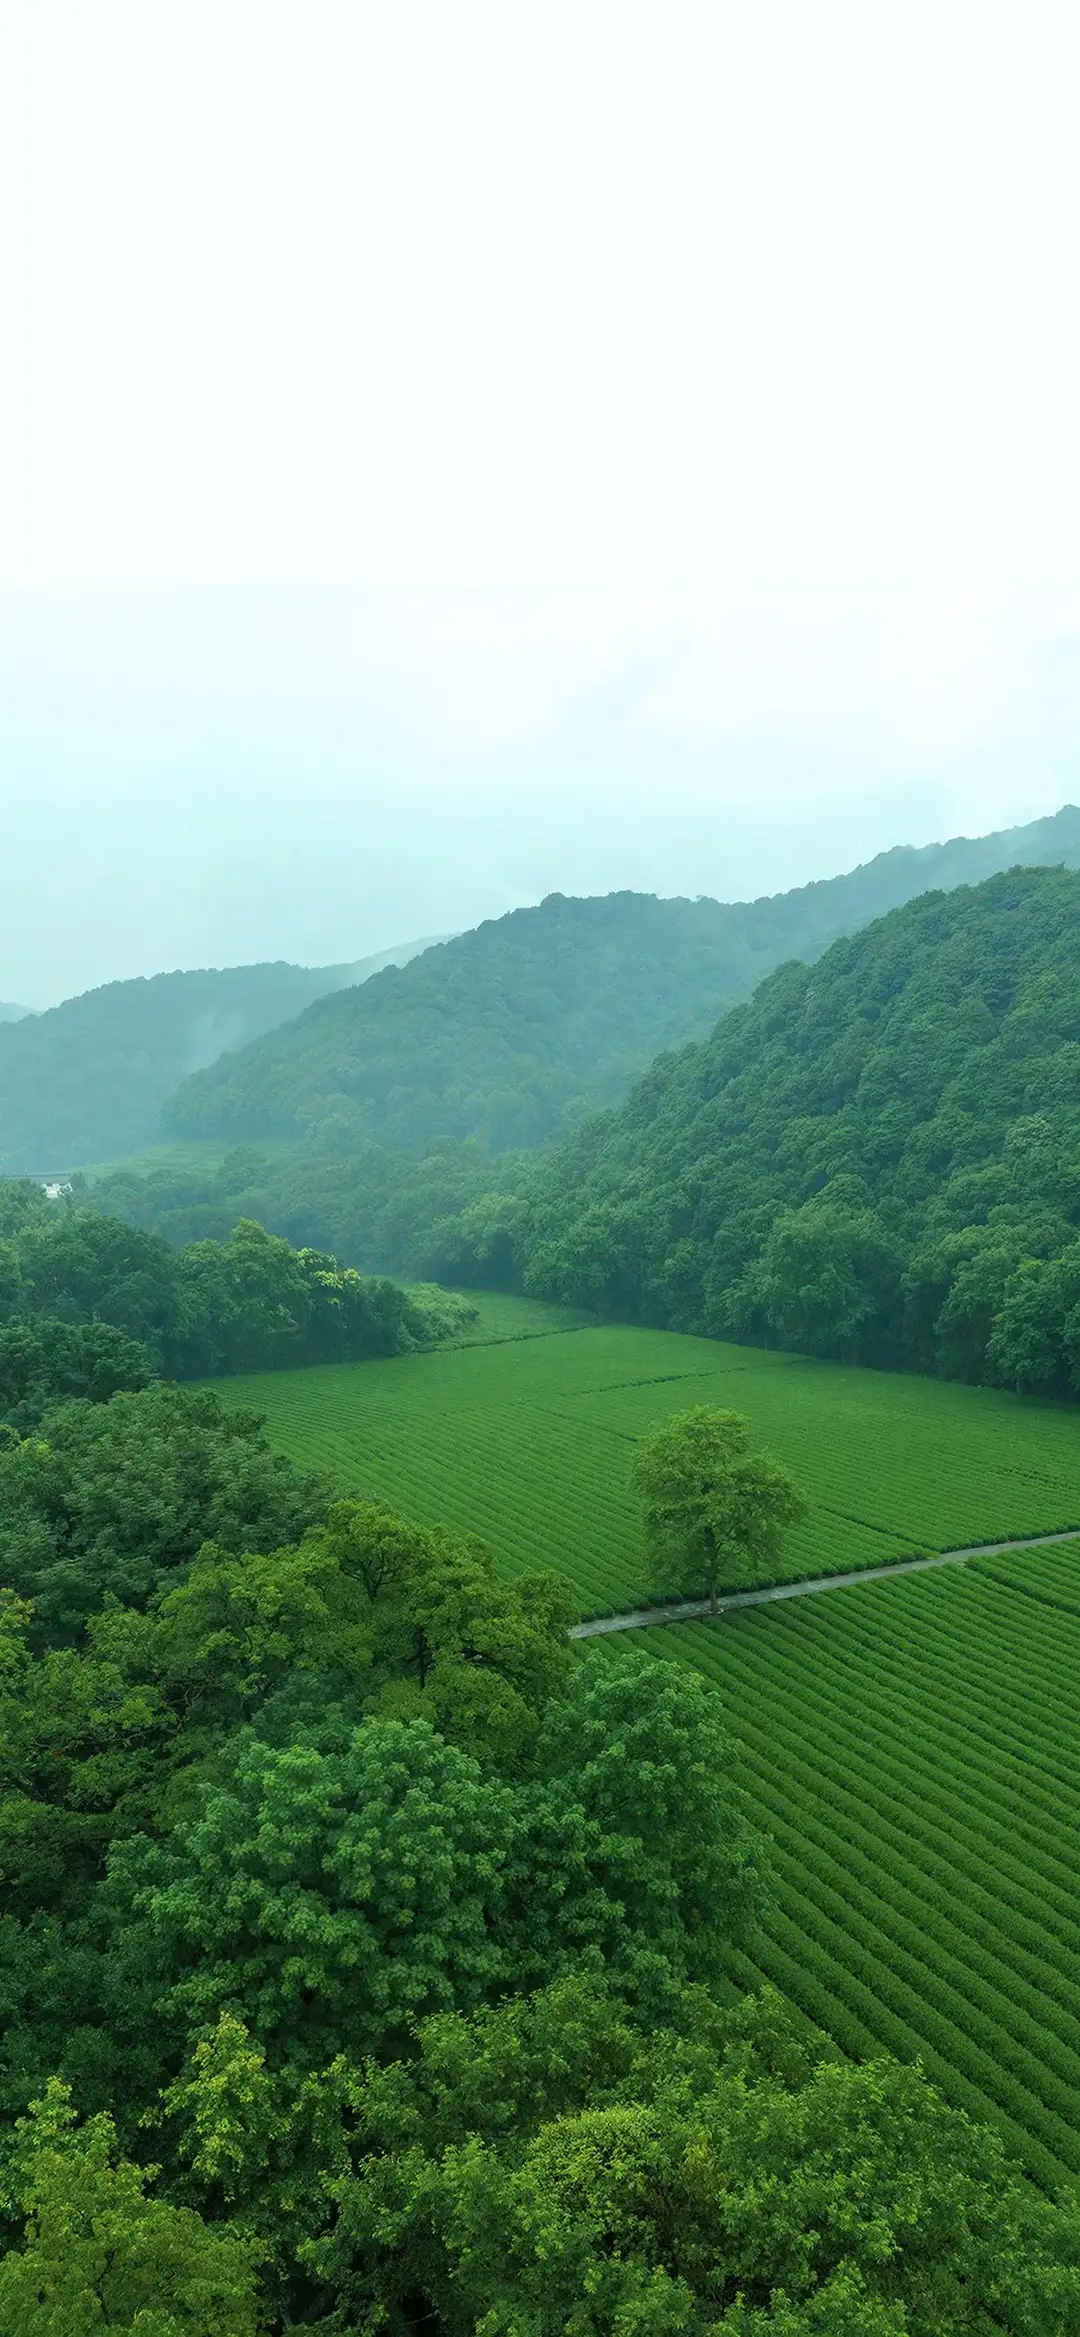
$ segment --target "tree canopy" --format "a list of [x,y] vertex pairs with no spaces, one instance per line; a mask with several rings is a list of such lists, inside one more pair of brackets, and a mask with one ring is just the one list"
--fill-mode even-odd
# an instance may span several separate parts
[[99,1404],[79,1399],[47,1413],[38,1434],[0,1446],[0,1581],[34,1602],[36,1621],[51,1635],[67,1636],[110,1597],[140,1607],[208,1541],[230,1550],[278,1546],[294,1539],[325,1509],[330,1490],[322,1478],[301,1472],[268,1444],[261,1415],[246,1409],[225,1410],[213,1390],[189,1391],[164,1383]]
[[254,1144],[237,1145],[218,1166],[116,1171],[79,1191],[80,1204],[160,1235],[175,1248],[205,1239],[224,1241],[242,1219],[254,1219],[292,1244],[328,1250],[357,1268],[451,1283],[469,1278],[478,1285],[512,1283],[518,1275],[513,1244],[518,1208],[515,1193],[526,1172],[531,1155],[489,1155],[473,1140],[437,1139],[424,1156],[396,1153],[368,1144],[349,1154],[310,1154],[298,1148],[271,1156]]
[[193,2209],[147,2195],[156,2170],[143,2168],[119,2156],[113,2121],[104,2113],[78,2126],[67,2089],[54,2079],[26,2118],[15,2123],[15,2149],[6,2180],[6,2204],[26,2215],[23,2244],[0,2257],[0,2337],[247,2337],[258,2337],[263,2320],[257,2288],[257,2256],[250,2242],[225,2226],[209,2227]]
[[720,1589],[769,1580],[787,1530],[806,1516],[807,1501],[787,1471],[770,1454],[751,1450],[748,1424],[738,1412],[701,1405],[671,1416],[641,1438],[632,1465],[632,1479],[642,1504],[647,1555],[656,1587],[705,1589],[715,1610]]
[[423,2266],[420,2290],[449,2337],[532,2328],[543,2337],[612,2337],[628,2328],[701,2337],[978,2337],[990,2329],[1064,2336],[1079,2325],[1076,2211],[1059,2216],[1009,2175],[998,2141],[944,2106],[919,2072],[880,2062],[860,2069],[814,2060],[801,2046],[770,1994],[724,2017],[702,2012],[697,2033],[634,2038],[601,1987],[577,1985],[471,2021],[426,2023],[414,2063],[374,2080],[359,2113],[371,2120],[362,2166],[338,2185],[339,2224],[313,2258],[336,2271],[359,2318],[376,2296],[394,2328],[404,2330],[411,2304],[403,2263]]
[[294,1248],[255,1221],[241,1218],[222,1243],[206,1238],[175,1252],[161,1236],[68,1201],[49,1205],[32,1186],[0,1184],[0,1274],[0,1420],[25,1433],[64,1397],[105,1398],[121,1390],[137,1390],[162,1370],[185,1379],[323,1361],[345,1361],[412,1351],[458,1332],[476,1310],[454,1294],[429,1288],[403,1290],[385,1278],[363,1278],[328,1252]]

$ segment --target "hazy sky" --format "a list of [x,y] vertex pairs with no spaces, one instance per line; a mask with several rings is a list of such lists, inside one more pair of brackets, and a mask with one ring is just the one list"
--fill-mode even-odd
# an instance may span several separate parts
[[832,871],[888,844],[1017,821],[1080,795],[1080,354],[1074,258],[1080,167],[1073,117],[1080,34],[1069,5],[773,4],[375,0],[0,0],[0,995],[40,1002],[117,974],[267,955],[333,960],[464,923],[555,888],[759,892]]

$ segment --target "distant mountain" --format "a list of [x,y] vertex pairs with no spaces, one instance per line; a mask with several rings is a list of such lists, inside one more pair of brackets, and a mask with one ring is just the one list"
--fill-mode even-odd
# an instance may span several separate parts
[[429,944],[417,941],[348,965],[311,969],[280,962],[220,970],[183,971],[107,984],[41,1013],[23,1015],[15,1008],[0,1014],[0,1173],[48,1173],[134,1151],[161,1139],[161,1105],[185,1074],[211,1062],[224,1048],[241,1046],[289,1018],[326,992],[363,982],[392,964],[402,964]]
[[474,1137],[492,1151],[533,1146],[564,1129],[587,1111],[619,1102],[653,1054],[705,1034],[720,1016],[785,959],[814,959],[833,941],[930,888],[952,888],[1018,863],[1080,867],[1080,811],[1070,806],[1049,819],[980,839],[889,851],[855,872],[751,903],[675,900],[625,893],[585,900],[557,896],[478,927],[351,991],[323,997],[287,1024],[186,1079],[166,1109],[173,1133],[234,1139],[299,1138],[314,1148],[348,1151],[365,1142],[418,1151],[438,1137]]
[[26,1018],[33,1010],[21,1005],[10,1002],[0,1002],[0,1023],[15,1022]]

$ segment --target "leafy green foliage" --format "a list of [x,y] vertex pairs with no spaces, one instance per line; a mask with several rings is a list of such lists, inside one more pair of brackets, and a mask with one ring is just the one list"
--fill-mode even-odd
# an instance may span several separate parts
[[789,1474],[767,1453],[751,1451],[748,1423],[738,1412],[700,1405],[670,1417],[640,1440],[632,1466],[632,1480],[643,1506],[646,1546],[652,1573],[662,1587],[674,1578],[687,1579],[695,1572],[714,1603],[725,1581],[739,1583],[767,1579],[775,1570],[786,1532],[806,1516],[808,1504]]
[[762,1891],[762,1851],[733,1778],[734,1758],[717,1702],[690,1677],[664,1676],[642,1658],[633,1678],[579,1673],[548,1704],[534,1765],[515,1783],[435,1732],[427,1721],[372,1717],[352,1727],[340,1707],[291,1715],[287,1742],[273,1704],[255,1730],[237,1737],[214,1782],[201,1788],[196,1814],[179,1818],[168,1842],[133,1836],[114,1851],[105,1902],[123,1939],[124,1988],[132,1999],[147,1989],[174,2038],[194,2035],[226,2005],[280,2058],[312,2068],[343,2039],[382,2058],[404,2048],[410,2022],[438,2010],[469,2009],[589,1959],[611,1972],[641,2010],[673,2012],[688,1978],[717,1978],[726,1941],[750,1925]]
[[0,1325],[0,1419],[23,1436],[38,1427],[46,1410],[72,1397],[102,1403],[114,1394],[144,1388],[154,1375],[153,1361],[146,1347],[106,1323],[75,1324],[43,1318]]
[[77,1401],[48,1414],[44,1434],[0,1449],[0,1580],[34,1601],[36,1626],[50,1638],[70,1638],[109,1598],[139,1608],[210,1540],[231,1551],[292,1541],[325,1510],[329,1490],[323,1480],[296,1467],[269,1447],[259,1414],[223,1408],[213,1391],[188,1392],[164,1383],[99,1405]]
[[755,903],[667,900],[625,892],[581,901],[557,895],[465,934],[350,992],[322,998],[287,1026],[190,1077],[167,1107],[170,1125],[181,1134],[298,1137],[313,1150],[355,1151],[362,1142],[420,1151],[435,1138],[475,1138],[490,1152],[533,1146],[591,1109],[617,1101],[655,1052],[706,1032],[715,1018],[788,957],[816,957],[827,944],[931,885],[969,882],[1018,861],[1080,861],[1080,815],[1068,809],[1047,822],[976,841],[888,853],[848,875]]
[[27,1225],[8,1243],[3,1282],[3,1311],[10,1321],[44,1316],[73,1323],[105,1322],[147,1345],[159,1358],[178,1325],[177,1264],[166,1244],[157,1236],[100,1214],[57,1206]]
[[1062,2337],[1079,2326],[1076,2211],[1054,2209],[1012,2175],[996,2138],[947,2108],[921,2075],[880,2060],[862,2071],[815,2059],[772,1990],[722,2014],[702,1996],[687,2001],[679,2028],[642,2031],[600,1977],[582,1974],[469,2015],[443,2014],[421,2022],[400,2062],[337,2060],[309,2073],[274,2067],[234,2015],[224,2014],[164,2096],[175,2147],[203,2215],[226,2213],[261,2251],[293,2325],[412,2327],[422,2312],[451,2337],[482,2327],[611,2333],[628,2327],[855,2337],[977,2337],[987,2328]]
[[454,1309],[447,1298],[436,1299],[429,1315],[421,1297],[405,1293],[388,1280],[362,1278],[331,1255],[307,1249],[298,1252],[251,1220],[240,1220],[225,1242],[201,1241],[182,1251],[176,1264],[177,1321],[170,1360],[181,1376],[213,1376],[291,1361],[328,1361],[402,1352],[443,1334]]
[[[148,1611],[114,1603],[124,1585],[118,1570],[78,1646],[48,1644],[35,1660],[29,1643],[34,1609],[7,1591],[0,1606],[0,1861],[12,1906],[63,1908],[76,1905],[115,1840],[161,1822],[177,1779],[195,1772],[207,1749],[259,1714],[275,1745],[334,1721],[334,1745],[366,1714],[438,1723],[441,1734],[500,1772],[521,1774],[532,1760],[546,1704],[567,1677],[566,1587],[542,1575],[501,1585],[481,1547],[445,1532],[411,1528],[385,1511],[341,1503],[298,1545],[258,1554],[203,1542],[189,1563],[177,1563]],[[36,1646],[50,1633],[44,1607],[32,1633]]]
[[478,2019],[425,2023],[411,2065],[371,2075],[355,2106],[364,2150],[355,2173],[335,2183],[336,2225],[309,2253],[331,2275],[359,2320],[378,2307],[400,2331],[422,2297],[450,2337],[477,2329],[593,2332],[605,2337],[627,2328],[742,2337],[974,2337],[989,2327],[1048,2336],[1080,2327],[1079,2229],[1074,2214],[1051,2211],[1009,2173],[997,2140],[946,2108],[918,2073],[881,2063],[859,2070],[811,2060],[769,1996],[722,2020],[699,2007],[696,2031],[635,2040],[604,1991],[575,1985]]
[[820,1200],[780,1213],[730,1305],[733,1328],[750,1331],[762,1324],[784,1344],[852,1359],[872,1348],[889,1306],[898,1309],[903,1252],[898,1243],[890,1247],[889,1237],[871,1210]]
[[[13,1236],[22,1234],[29,1227],[47,1222],[53,1214],[41,1184],[29,1178],[0,1178],[0,1239],[6,1244]],[[6,1271],[10,1270],[13,1263],[5,1249],[3,1256]]]
[[[584,1110],[622,1094],[656,1047],[699,1031],[741,984],[732,976],[729,930],[739,915],[710,901],[661,901],[650,895],[617,894],[589,901],[552,896],[541,905],[483,925],[346,996],[320,1001],[282,1032],[187,1080],[169,1104],[169,1123],[179,1134],[298,1137],[314,1149],[353,1151],[363,1142],[421,1151],[434,1137],[477,1138],[491,1152],[536,1144]],[[740,961],[756,963],[752,942]]]
[[101,2114],[78,2127],[67,2089],[54,2081],[15,2131],[15,2149],[5,2176],[6,2201],[26,2215],[25,2244],[0,2258],[0,2337],[181,2337],[257,2337],[263,2322],[256,2290],[256,2265],[252,2246],[226,2226],[208,2227],[193,2210],[146,2195],[154,2173],[119,2157],[112,2120]]
[[222,1781],[206,1791],[197,1819],[179,1827],[168,1847],[140,1838],[116,1852],[112,1881],[132,1956],[144,1925],[147,1948],[171,1982],[163,2002],[184,2029],[198,2030],[224,2004],[239,2010],[257,2033],[294,2057],[329,2055],[342,2038],[360,2052],[403,2044],[410,2019],[442,2007],[474,2005],[513,1977],[510,1944],[503,1922],[514,1829],[511,1790],[483,1777],[478,1762],[440,1739],[426,1723],[371,1720],[328,1746],[296,1741],[279,1748],[255,1737],[238,1745]]
[[0,1606],[0,1861],[7,1913],[32,1922],[45,1909],[65,1915],[82,1907],[88,1885],[100,1877],[111,1841],[155,1821],[173,1773],[192,1753],[155,1672],[142,1619],[121,1608],[91,1622],[85,1647],[48,1648],[35,1657],[29,1645],[33,1608],[5,1591]]
[[509,1770],[520,1767],[534,1750],[539,1718],[568,1669],[566,1632],[575,1610],[572,1590],[560,1577],[530,1571],[510,1586],[497,1580],[490,1552],[479,1542],[444,1529],[406,1525],[383,1507],[341,1502],[330,1511],[324,1548],[346,1584],[361,1583],[365,1594],[370,1664],[382,1712],[425,1719],[458,1744]]
[[[607,2023],[626,2039],[663,2004],[676,2015],[688,1977],[717,1977],[727,1942],[751,1921],[762,1890],[761,1848],[733,1779],[734,1758],[715,1701],[690,1677],[666,1676],[646,1661],[616,1680],[570,1665],[564,1596],[545,1579],[499,1587],[480,1548],[354,1504],[338,1504],[302,1545],[257,1557],[206,1548],[147,1612],[115,1603],[92,1619],[82,1646],[31,1649],[28,1611],[9,1597],[0,1610],[0,1857],[7,1885],[0,1958],[6,2048],[0,2084],[8,2114],[58,2066],[91,2110],[107,2099],[134,2160],[147,2122],[168,2128],[168,2189],[149,2200],[154,2171],[120,2160],[109,2116],[74,2132],[62,2091],[50,2091],[41,2179],[11,2181],[7,2200],[30,2218],[3,2263],[15,2312],[29,2295],[85,2325],[137,2329],[147,2266],[156,2267],[158,2310],[183,2334],[197,2295],[210,2332],[244,2326],[254,2262],[288,2295],[290,2317],[318,2320],[311,2299],[333,2292],[312,2251],[336,2220],[333,2185],[353,2175],[366,2077],[415,2052],[416,2022],[496,2007],[549,1975],[607,1970],[630,1999]],[[65,2265],[55,2240],[65,2217],[72,2245]]]
[[467,1301],[429,1286],[406,1292],[386,1279],[363,1278],[327,1252],[294,1249],[255,1222],[241,1218],[224,1242],[203,1239],[175,1253],[159,1235],[84,1208],[24,1208],[24,1187],[0,1187],[0,1223],[5,1215],[13,1230],[0,1243],[0,1416],[21,1432],[38,1424],[49,1405],[72,1395],[99,1401],[119,1390],[143,1387],[157,1368],[186,1379],[278,1365],[397,1354],[459,1334],[476,1311]]
[[270,1697],[305,1673],[363,1693],[365,1707],[396,1719],[425,1719],[451,1740],[502,1768],[514,1770],[530,1756],[546,1701],[565,1677],[570,1659],[565,1630],[573,1612],[572,1593],[558,1578],[533,1573],[510,1585],[497,1580],[490,1555],[475,1539],[407,1523],[383,1507],[340,1501],[331,1507],[325,1527],[309,1533],[301,1545],[264,1555],[234,1554],[205,1542],[182,1581],[161,1600],[154,1628],[154,1663],[190,1713],[211,1712],[218,1727],[248,1718]]
[[[654,1992],[657,2010],[671,2011],[669,1979],[715,1981],[722,1969],[724,1943],[752,1929],[763,1901],[767,1863],[739,1783],[738,1759],[717,1698],[689,1693],[680,1678],[675,1695],[644,1653],[631,1649],[611,1672],[582,1665],[565,1696],[550,1702],[537,1760],[557,1822],[556,1853],[564,1861],[575,1838],[577,1862],[586,1861],[590,1878],[581,1916],[588,1921],[601,1883],[610,1906],[604,1917],[606,1966],[645,1999]],[[565,1923],[564,1902],[571,1885],[560,1883],[560,1924]]]

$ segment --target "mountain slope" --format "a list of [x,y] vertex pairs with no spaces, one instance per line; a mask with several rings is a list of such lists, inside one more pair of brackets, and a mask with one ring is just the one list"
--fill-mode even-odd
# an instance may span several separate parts
[[517,1254],[534,1292],[688,1328],[1012,1384],[1058,1395],[1080,1390],[1080,876],[1064,869],[1015,869],[978,887],[924,895],[832,948],[812,967],[789,963],[720,1023],[710,1039],[654,1064],[620,1111],[590,1124],[531,1171]]
[[421,941],[349,966],[303,968],[282,962],[227,969],[168,973],[105,985],[42,1013],[0,1024],[0,1173],[42,1173],[141,1148],[161,1135],[160,1106],[184,1074],[297,1014],[309,1001],[346,984],[360,982],[427,945]]
[[418,1151],[437,1137],[475,1137],[492,1150],[536,1145],[593,1108],[618,1102],[655,1052],[704,1034],[722,1013],[784,959],[816,957],[833,939],[934,885],[957,886],[1019,862],[1080,864],[1080,811],[1070,807],[1029,827],[923,849],[897,848],[852,873],[752,903],[674,900],[624,893],[586,901],[555,897],[477,928],[354,991],[321,999],[294,1022],[187,1079],[167,1108],[169,1127],[183,1136],[298,1137],[318,1148],[350,1150],[363,1141]]

